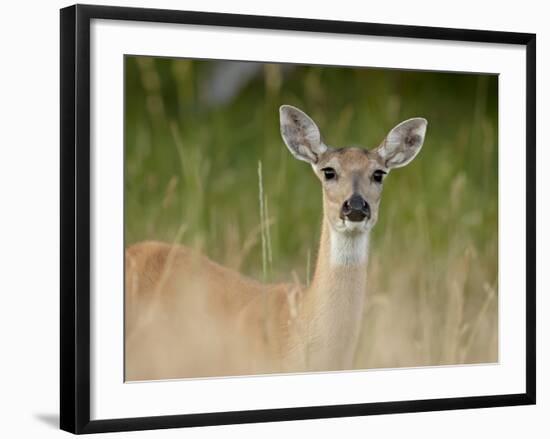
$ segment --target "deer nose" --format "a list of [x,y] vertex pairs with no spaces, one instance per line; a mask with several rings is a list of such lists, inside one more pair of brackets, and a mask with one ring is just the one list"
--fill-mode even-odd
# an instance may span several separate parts
[[345,201],[342,207],[341,212],[341,218],[344,219],[345,218],[353,222],[359,222],[366,218],[370,220],[371,214],[370,207],[366,200],[362,196],[358,194],[353,194],[349,199]]

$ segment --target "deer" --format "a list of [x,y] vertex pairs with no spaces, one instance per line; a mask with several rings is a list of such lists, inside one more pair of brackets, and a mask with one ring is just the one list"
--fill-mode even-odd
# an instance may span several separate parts
[[147,241],[128,246],[125,253],[125,375],[127,381],[327,371],[352,370],[361,329],[367,292],[367,268],[370,232],[377,222],[384,181],[393,169],[404,167],[416,157],[423,145],[428,121],[420,116],[406,120],[393,127],[377,147],[370,149],[359,147],[335,147],[325,144],[317,125],[306,113],[289,104],[280,107],[280,130],[283,142],[294,157],[309,164],[321,184],[323,214],[316,263],[309,287],[296,282],[265,284],[220,265],[193,249],[180,245]]

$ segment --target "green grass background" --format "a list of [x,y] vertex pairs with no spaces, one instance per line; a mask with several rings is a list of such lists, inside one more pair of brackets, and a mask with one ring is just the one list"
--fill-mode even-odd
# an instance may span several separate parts
[[[422,116],[430,121],[422,152],[408,167],[392,172],[385,182],[378,225],[373,229],[364,327],[356,367],[388,367],[497,361],[498,355],[498,76],[358,68],[347,68],[261,64],[256,75],[228,103],[213,106],[207,98],[214,67],[224,69],[214,62],[127,56],[125,62],[125,244],[152,239],[180,243],[198,248],[214,260],[256,278],[277,281],[299,280],[306,283],[313,269],[322,215],[320,184],[307,164],[292,158],[279,135],[278,107],[287,103],[305,110],[317,123],[327,144],[334,146],[360,145],[370,148],[377,146],[392,127],[409,117]],[[258,162],[262,163],[263,190],[267,203],[271,257],[266,275],[262,267],[258,173]]]

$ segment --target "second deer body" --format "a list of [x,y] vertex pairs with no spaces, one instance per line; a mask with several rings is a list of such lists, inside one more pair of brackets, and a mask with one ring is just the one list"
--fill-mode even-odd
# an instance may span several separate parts
[[321,237],[314,276],[308,289],[295,284],[263,284],[217,264],[185,247],[147,241],[130,247],[126,250],[126,380],[140,380],[216,376],[244,375],[264,373],[343,370],[351,369],[360,331],[367,286],[367,267],[370,229],[376,224],[384,179],[390,170],[407,165],[419,152],[423,143],[427,125],[426,119],[414,118],[397,125],[377,148],[370,150],[359,148],[332,148],[323,143],[318,127],[306,114],[294,107],[282,106],[280,110],[281,135],[290,152],[298,159],[308,162],[321,182],[323,190],[323,216]]

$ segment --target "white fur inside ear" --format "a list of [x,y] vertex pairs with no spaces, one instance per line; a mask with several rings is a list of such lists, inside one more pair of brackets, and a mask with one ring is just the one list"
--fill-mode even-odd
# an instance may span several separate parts
[[313,164],[317,162],[320,155],[324,153],[328,148],[322,143],[319,129],[312,119],[299,109],[288,105],[283,105],[280,109],[280,123],[281,135],[285,144],[290,151],[296,158]]
[[419,152],[423,144],[427,128],[427,120],[423,118],[413,118],[402,122],[392,129],[380,147],[376,150],[380,156],[385,161],[387,168],[396,168],[404,166],[411,162]]

